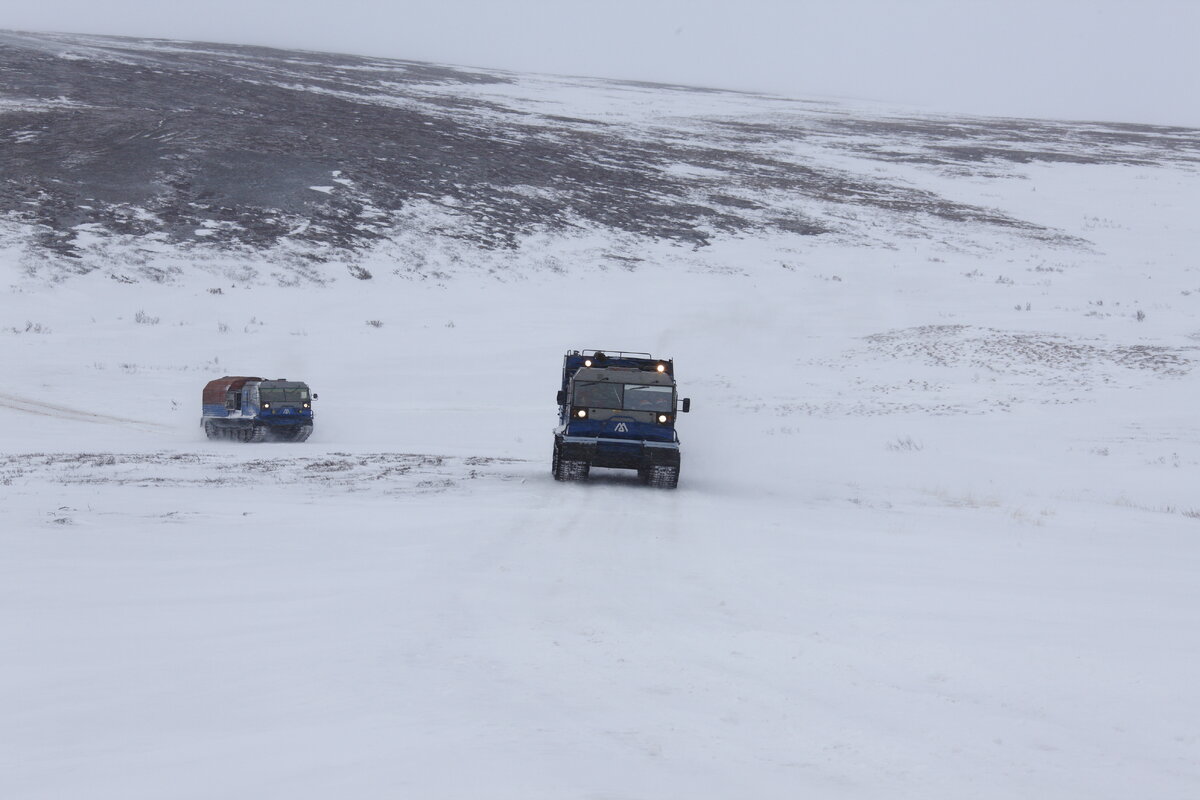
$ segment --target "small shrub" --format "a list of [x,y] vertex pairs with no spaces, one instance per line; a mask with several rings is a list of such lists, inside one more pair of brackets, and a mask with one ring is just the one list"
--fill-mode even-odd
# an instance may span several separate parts
[[889,451],[898,452],[915,452],[923,450],[923,445],[907,436],[887,443],[886,447]]
[[1136,313],[1135,317],[1138,322],[1144,321],[1146,317],[1144,310],[1139,309]]
[[382,328],[384,323],[380,320],[376,319],[368,320],[365,323],[369,326],[375,328]]
[[228,324],[223,322],[218,322],[218,331],[223,334],[228,333],[230,329]]
[[139,310],[135,315],[135,322],[139,324],[156,325],[160,323],[160,317],[153,317],[149,315],[143,310]]

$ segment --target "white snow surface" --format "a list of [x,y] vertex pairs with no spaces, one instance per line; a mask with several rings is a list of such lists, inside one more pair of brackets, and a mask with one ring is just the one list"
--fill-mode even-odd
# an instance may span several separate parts
[[[946,222],[943,233],[921,236],[719,238],[709,248],[611,240],[603,230],[528,241],[508,255],[456,249],[432,278],[404,270],[405,248],[381,248],[361,265],[374,277],[281,288],[250,252],[218,268],[177,268],[189,254],[142,252],[173,267],[164,283],[123,283],[104,270],[51,283],[23,272],[18,244],[2,249],[0,425],[0,798],[313,798],[1191,798],[1200,796],[1200,425],[1196,413],[1200,348],[1200,176],[1192,166],[1027,165],[985,179],[904,167],[913,183],[1087,240],[1055,244]],[[680,418],[684,462],[677,492],[643,488],[631,472],[596,470],[586,484],[556,484],[548,469],[562,352],[570,348],[629,349],[671,358],[693,412]],[[314,436],[301,445],[207,442],[199,426],[201,386],[226,373],[308,381],[319,396]],[[645,259],[626,270],[613,251]]]

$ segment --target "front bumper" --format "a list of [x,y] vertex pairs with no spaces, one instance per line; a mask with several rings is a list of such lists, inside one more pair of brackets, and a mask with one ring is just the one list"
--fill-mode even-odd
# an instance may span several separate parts
[[680,466],[680,448],[678,442],[665,442],[619,438],[558,435],[557,442],[562,460],[585,461],[593,466],[613,468],[640,469],[656,466]]

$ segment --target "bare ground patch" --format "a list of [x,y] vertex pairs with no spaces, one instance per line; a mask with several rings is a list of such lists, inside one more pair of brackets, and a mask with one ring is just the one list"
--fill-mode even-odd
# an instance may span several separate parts
[[302,457],[277,455],[247,461],[215,453],[159,453],[141,454],[95,453],[32,453],[0,456],[0,483],[15,487],[40,484],[159,487],[239,487],[290,486],[317,493],[335,493],[365,491],[388,493],[439,492],[476,481],[520,479],[513,468],[520,460],[483,457],[449,457],[440,455],[389,453],[361,454],[336,453]]
[[950,415],[1002,412],[1022,404],[1070,404],[1084,401],[1099,386],[1117,389],[1144,384],[1147,372],[1162,380],[1178,379],[1193,370],[1200,347],[1180,347],[1076,338],[1053,333],[1013,331],[963,325],[928,325],[876,333],[863,338],[863,346],[846,351],[839,358],[807,363],[800,368],[818,371],[824,382],[814,385],[812,398],[743,398],[737,407],[784,416],[866,416],[911,413]]

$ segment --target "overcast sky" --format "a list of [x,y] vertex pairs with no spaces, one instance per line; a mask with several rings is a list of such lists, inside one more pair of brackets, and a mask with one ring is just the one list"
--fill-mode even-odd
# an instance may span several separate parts
[[539,72],[637,79],[770,92],[801,98],[814,96],[875,100],[950,112],[1200,125],[1200,0],[704,0],[318,0],[198,0],[180,5],[166,0],[12,0],[0,14],[0,28],[134,35],[270,45]]

